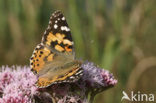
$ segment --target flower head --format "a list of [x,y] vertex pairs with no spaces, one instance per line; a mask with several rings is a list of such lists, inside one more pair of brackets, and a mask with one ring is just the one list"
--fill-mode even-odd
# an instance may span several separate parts
[[65,96],[61,99],[57,102],[59,103],[82,103],[79,97],[75,96],[67,95]]
[[99,88],[104,87],[102,88],[109,86],[113,86],[117,83],[117,79],[116,81],[111,73],[109,73],[109,71],[102,69],[96,66],[91,62],[84,62],[86,63],[82,64],[82,68],[84,69],[84,74],[82,78],[84,84],[85,84],[90,87],[95,88]]
[[25,66],[23,67],[18,66],[14,67],[16,66],[10,67],[6,66],[2,66],[1,68],[0,77],[0,95],[1,95],[0,99],[0,103],[31,103],[31,98],[35,95],[37,94],[37,86],[36,88],[35,83],[37,79],[35,75],[29,70],[31,69]]

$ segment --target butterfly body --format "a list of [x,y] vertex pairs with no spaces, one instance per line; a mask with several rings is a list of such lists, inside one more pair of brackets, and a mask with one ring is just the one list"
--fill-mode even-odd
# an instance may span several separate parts
[[41,43],[37,45],[30,59],[30,63],[32,71],[36,73],[38,77],[37,86],[41,88],[47,87],[53,84],[55,84],[65,82],[74,82],[80,78],[80,77],[83,73],[83,71],[81,67],[81,61],[75,59],[75,54],[73,46],[73,43],[70,30],[63,14],[59,11],[54,12],[50,18],[50,19],[48,27],[44,33]]

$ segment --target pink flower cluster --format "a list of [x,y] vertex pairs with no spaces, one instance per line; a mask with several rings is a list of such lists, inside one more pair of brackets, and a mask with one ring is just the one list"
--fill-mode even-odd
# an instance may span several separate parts
[[37,79],[37,77],[29,70],[31,69],[25,66],[24,67],[16,66],[10,67],[6,66],[2,66],[0,69],[1,73],[0,71],[0,103],[32,103],[32,97],[37,94],[37,86],[36,88],[35,83]]
[[84,72],[83,73],[82,77],[77,81],[73,83],[60,83],[50,86],[51,87],[41,89],[37,88],[35,84],[37,80],[37,76],[32,73],[34,72],[31,72],[29,67],[23,66],[25,67],[17,66],[10,67],[6,66],[2,66],[0,69],[0,103],[52,103],[52,100],[55,99],[57,103],[91,103],[94,101],[94,97],[99,93],[109,88],[114,86],[118,82],[117,81],[112,74],[108,71],[98,67],[93,63],[91,62],[84,62],[81,66]]
[[114,86],[117,82],[117,80],[113,78],[115,77],[108,71],[104,69],[100,68],[96,66],[95,65],[94,63],[90,62],[86,62],[84,63],[83,63],[81,67],[84,69],[84,74],[83,74],[81,83],[83,83],[83,86],[85,84],[87,88],[106,88],[104,87]]

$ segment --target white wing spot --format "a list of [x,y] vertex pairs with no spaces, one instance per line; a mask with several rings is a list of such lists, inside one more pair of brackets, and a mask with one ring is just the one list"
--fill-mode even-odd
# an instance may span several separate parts
[[83,72],[81,71],[80,71],[75,74],[77,75],[81,73]]
[[49,24],[52,24],[52,21],[49,21]]
[[41,45],[44,45],[42,42]]
[[65,20],[65,17],[62,17],[62,20]]
[[40,48],[40,46],[38,44],[36,48]]
[[57,21],[56,19],[55,23],[59,22]]
[[82,74],[81,72],[80,76],[84,75]]
[[71,75],[70,79],[74,79],[73,75],[72,77]]
[[70,29],[69,28],[65,26],[61,26],[61,30],[64,31],[70,31]]
[[55,23],[54,28],[57,29],[58,25],[56,24]]

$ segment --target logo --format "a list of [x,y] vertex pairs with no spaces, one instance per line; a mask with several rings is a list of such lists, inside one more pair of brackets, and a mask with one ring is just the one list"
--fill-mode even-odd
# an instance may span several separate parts
[[122,96],[121,101],[125,100],[132,101],[137,101],[135,102],[139,101],[138,102],[144,101],[145,103],[145,101],[149,102],[153,102],[155,99],[154,94],[150,93],[152,94],[148,94],[142,93],[139,91],[136,93],[133,91],[132,90],[129,96],[125,91],[121,92],[123,93],[123,98]]

